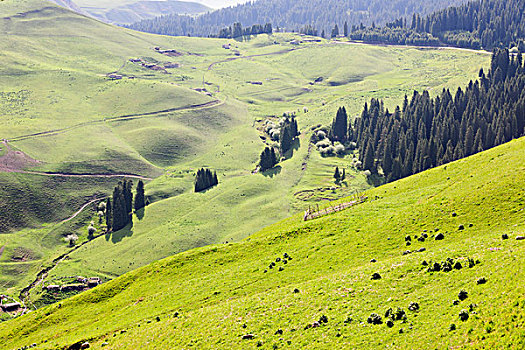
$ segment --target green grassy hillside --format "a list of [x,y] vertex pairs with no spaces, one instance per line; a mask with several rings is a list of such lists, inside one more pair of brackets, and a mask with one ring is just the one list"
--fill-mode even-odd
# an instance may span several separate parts
[[[83,294],[0,325],[0,334],[7,349],[34,343],[41,349],[67,346],[79,341],[89,341],[93,348],[133,349],[138,348],[284,348],[328,349],[339,348],[522,348],[525,344],[525,320],[523,242],[514,238],[525,233],[525,195],[522,184],[525,180],[525,164],[522,158],[525,142],[523,138],[485,152],[366,192],[369,201],[353,208],[315,220],[305,222],[297,215],[267,228],[240,243],[205,247],[177,255],[136,270]],[[447,272],[428,272],[424,263],[442,262],[449,258],[463,267]],[[386,325],[385,311],[389,308],[403,308],[407,320],[396,320],[391,328]],[[384,323],[377,325],[366,323],[372,312],[382,315]],[[454,302],[462,289],[468,293],[466,300]],[[324,315],[328,322],[307,328]],[[410,303],[418,303],[419,311],[408,310]],[[458,314],[464,310],[469,320],[461,321]],[[405,236],[411,236],[412,245],[406,247]],[[423,242],[414,239],[424,234],[428,236]],[[382,278],[376,281],[370,278],[377,272]],[[444,235],[444,240],[434,240],[439,233]],[[248,334],[254,335],[250,341],[241,337]],[[502,234],[508,234],[509,240],[502,240]],[[269,269],[270,262],[276,262],[275,268]]]
[[[290,40],[302,38],[291,34],[261,35],[244,42],[198,38],[153,36],[107,25],[37,0],[7,0],[0,3],[2,41],[0,45],[2,58],[0,90],[2,117],[0,138],[9,140],[10,147],[39,161],[16,171],[86,174],[141,175],[154,179],[146,184],[146,194],[154,203],[146,209],[144,217],[136,217],[132,228],[95,239],[72,253],[49,273],[49,279],[76,274],[100,276],[109,279],[175,253],[210,244],[238,241],[277,221],[299,212],[320,199],[337,199],[372,187],[363,174],[349,168],[347,186],[335,187],[332,176],[335,165],[346,166],[351,155],[341,158],[323,158],[308,146],[312,126],[329,123],[338,107],[344,105],[355,115],[369,97],[382,97],[391,108],[414,89],[428,88],[432,92],[459,86],[476,77],[479,68],[487,66],[490,56],[483,53],[345,44],[327,42],[292,45]],[[109,195],[119,178],[79,178],[4,172],[0,174],[1,247],[6,247],[0,258],[2,273],[2,292],[15,295],[33,279],[38,271],[68,249],[62,237],[74,232],[85,242],[93,208],[87,208],[78,224],[70,227],[59,224],[95,196]],[[298,121],[302,134],[292,158],[282,162],[273,173],[253,175],[263,144],[256,126],[270,116],[278,116],[287,111],[298,111]],[[206,193],[196,194],[191,190],[195,169],[204,166],[218,170],[220,185]],[[162,66],[169,62],[181,64],[177,69],[151,70],[129,59],[136,59]],[[12,253],[16,248],[31,250],[30,261],[17,261]],[[176,50],[181,56],[168,56],[160,53],[164,49]],[[107,73],[122,75],[122,80],[110,80]],[[211,96],[193,90],[204,87]],[[312,84],[319,77],[324,78],[321,83]],[[222,48],[229,43],[232,49]]]

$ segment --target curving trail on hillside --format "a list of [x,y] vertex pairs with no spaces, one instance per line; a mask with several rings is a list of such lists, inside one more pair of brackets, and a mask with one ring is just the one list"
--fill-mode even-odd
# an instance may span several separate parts
[[152,178],[135,174],[123,174],[119,173],[101,174],[93,174],[85,173],[79,174],[73,173],[51,172],[43,172],[23,170],[29,167],[41,164],[41,162],[30,157],[23,152],[13,150],[8,144],[7,140],[4,140],[0,143],[4,149],[5,147],[6,153],[0,157],[0,172],[6,172],[30,174],[34,175],[58,177],[88,178],[132,178],[146,180],[152,180]]
[[274,55],[279,55],[284,54],[298,50],[306,48],[307,47],[298,47],[296,48],[292,48],[264,54],[259,54],[244,56],[231,57],[226,59],[211,63],[208,67],[208,71],[212,70],[214,66],[218,64],[223,63],[229,62],[241,59],[247,59],[257,57],[269,56]]
[[[93,237],[93,239],[85,241],[69,250],[69,251],[59,256],[52,261],[50,266],[41,269],[37,274],[35,280],[26,287],[22,289],[19,295],[20,300],[25,304],[26,309],[28,308],[28,304],[32,304],[29,298],[30,293],[32,289],[33,289],[42,283],[48,275],[50,271],[57,267],[59,263],[60,263],[69,257],[70,254],[86,244],[97,238],[104,236],[106,233],[104,232],[100,234]],[[108,197],[98,197],[100,198],[93,199],[84,204],[80,209],[71,216],[56,224],[59,225],[69,222],[75,218],[90,205],[96,202],[103,200]]]
[[9,142],[14,142],[39,137],[56,135],[71,130],[82,127],[99,124],[107,122],[113,122],[124,121],[148,117],[151,117],[163,114],[182,111],[193,110],[215,107],[223,104],[223,101],[217,99],[205,103],[188,105],[169,109],[144,113],[132,114],[106,118],[99,120],[92,121],[81,123],[68,127],[60,129],[55,129],[36,133],[28,134],[6,139]]

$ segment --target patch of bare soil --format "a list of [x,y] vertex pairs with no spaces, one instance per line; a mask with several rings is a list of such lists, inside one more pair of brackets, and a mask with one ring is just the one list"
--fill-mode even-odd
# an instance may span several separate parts
[[8,144],[6,140],[3,140],[1,144],[2,144],[2,148],[6,148],[6,154],[0,157],[0,172],[18,172],[26,168],[40,164],[41,162],[32,158],[23,152],[13,150]]
[[35,256],[33,252],[27,249],[26,249],[19,247],[20,248],[15,248],[15,249],[11,258],[11,261],[16,262],[24,262],[30,260],[34,260]]

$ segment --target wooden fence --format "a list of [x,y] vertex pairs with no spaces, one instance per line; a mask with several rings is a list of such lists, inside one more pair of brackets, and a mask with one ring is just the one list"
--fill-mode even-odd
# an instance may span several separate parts
[[306,221],[314,219],[334,213],[335,213],[362,203],[366,201],[369,198],[365,196],[362,196],[351,202],[342,203],[335,205],[331,205],[323,209],[319,209],[319,205],[317,205],[317,210],[310,208],[304,212],[304,221]]

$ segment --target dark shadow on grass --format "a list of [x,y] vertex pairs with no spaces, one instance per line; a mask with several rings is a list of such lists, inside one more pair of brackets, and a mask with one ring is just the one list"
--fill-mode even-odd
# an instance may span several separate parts
[[140,209],[136,211],[135,210],[135,214],[139,221],[143,219],[145,214],[145,208],[141,208],[143,209]]
[[292,143],[291,148],[282,155],[282,157],[285,160],[291,159],[293,157],[294,151],[297,151],[300,147],[300,140],[301,139],[297,138],[292,141]]
[[277,166],[273,168],[260,173],[263,175],[263,176],[272,178],[275,176],[276,176],[281,173],[282,168],[281,166]]
[[218,184],[213,186],[212,186],[203,190],[196,192],[197,193],[205,193],[213,189],[218,186]]
[[374,187],[378,187],[386,183],[385,179],[381,176],[378,174],[373,174],[367,178],[367,183],[372,186]]
[[115,244],[121,242],[124,238],[128,237],[132,237],[133,233],[133,223],[129,223],[126,227],[116,232],[113,232],[111,236],[111,242]]

